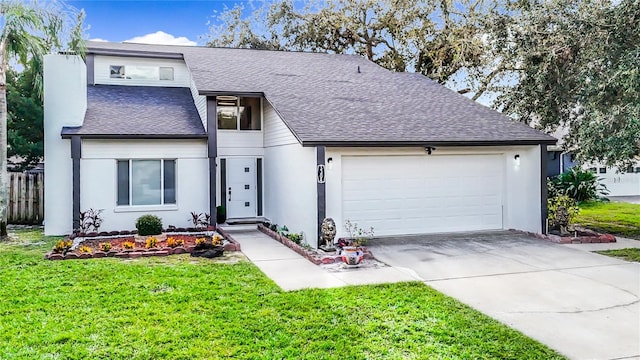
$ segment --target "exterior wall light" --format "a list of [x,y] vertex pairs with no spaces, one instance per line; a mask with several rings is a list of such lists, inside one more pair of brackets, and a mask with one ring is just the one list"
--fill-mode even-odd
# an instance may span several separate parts
[[327,160],[327,166],[328,170],[332,170],[333,166],[333,158],[331,157],[330,156]]
[[518,154],[517,153],[514,157],[515,165],[518,166],[520,165],[520,155]]

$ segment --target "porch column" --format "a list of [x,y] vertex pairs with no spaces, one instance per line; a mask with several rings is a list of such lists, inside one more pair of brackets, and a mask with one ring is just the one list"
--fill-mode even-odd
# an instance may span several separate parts
[[214,226],[216,225],[217,211],[216,205],[217,201],[216,170],[217,146],[217,121],[216,96],[207,96],[207,142],[209,169],[209,213]]
[[322,223],[326,215],[326,187],[325,180],[326,176],[325,161],[325,146],[316,146],[317,164],[317,228],[316,247],[320,246],[321,233],[322,229]]
[[72,169],[72,194],[73,230],[80,228],[80,170],[81,148],[82,141],[79,135],[75,135],[71,137],[71,147]]
[[547,201],[548,196],[547,181],[547,163],[548,159],[547,150],[547,145],[541,144],[540,147],[540,182],[541,204],[541,233],[546,235],[547,229],[548,206]]

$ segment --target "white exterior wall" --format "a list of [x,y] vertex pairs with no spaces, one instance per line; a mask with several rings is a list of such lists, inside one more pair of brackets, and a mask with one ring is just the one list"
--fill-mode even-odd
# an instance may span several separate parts
[[[84,140],[82,146],[81,175],[81,210],[92,209],[104,209],[103,214],[104,223],[99,231],[130,230],[135,229],[135,222],[138,217],[147,214],[153,214],[161,218],[164,226],[173,225],[179,227],[190,226],[190,212],[208,212],[208,166],[206,141],[202,140]],[[115,162],[119,159],[176,159],[176,205],[140,206],[116,206],[117,194],[117,166]]]
[[[94,59],[94,80],[95,84],[121,85],[136,86],[150,86],[173,87],[191,87],[191,78],[190,73],[184,61],[176,59],[137,58],[133,57],[122,57],[114,56],[96,55]],[[124,65],[126,70],[126,65],[135,66],[143,66],[174,67],[174,80],[147,80],[110,78],[110,65]]]
[[291,132],[268,101],[263,101],[263,114],[264,136],[264,146],[268,147],[295,144],[300,144]]
[[316,165],[316,151],[314,147],[302,147],[268,102],[263,101],[264,158],[264,216],[271,221],[280,225],[285,225],[293,232],[304,232],[305,241],[314,246],[316,245],[316,231],[317,203],[315,169]]
[[45,169],[45,235],[62,235],[71,233],[73,217],[72,202],[72,164],[70,146],[70,140],[61,138],[61,131],[63,126],[82,126],[87,103],[86,82],[86,66],[80,57],[67,55],[46,55],[44,61],[44,147]]
[[207,97],[199,95],[197,87],[192,77],[190,77],[190,88],[193,99],[194,99],[194,103],[196,107],[202,122],[204,129],[207,129]]
[[302,147],[299,143],[290,145],[276,146],[265,148],[264,173],[264,216],[280,226],[286,225],[291,232],[304,232],[305,241],[314,247],[316,243],[317,196],[315,171],[316,167],[316,151],[314,147]]
[[[540,151],[538,146],[527,146],[523,147],[439,148],[431,155],[427,155],[423,147],[409,148],[327,148],[325,156],[332,159],[332,165],[326,167],[326,191],[327,201],[326,216],[331,217],[335,220],[338,232],[336,238],[347,236],[343,226],[344,222],[342,203],[342,156],[381,156],[402,155],[431,156],[477,154],[497,154],[503,156],[504,162],[504,190],[502,195],[503,201],[503,227],[541,233],[540,168]],[[516,164],[514,156],[520,154],[520,165]]]

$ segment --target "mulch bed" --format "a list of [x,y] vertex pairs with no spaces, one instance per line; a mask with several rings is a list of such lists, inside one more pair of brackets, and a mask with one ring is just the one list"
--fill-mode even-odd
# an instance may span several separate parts
[[[339,263],[343,262],[337,250],[335,253],[325,253],[320,250],[316,251],[315,249],[308,249],[298,244],[270,229],[262,224],[258,224],[258,230],[277,241],[288,247],[308,260],[317,265]],[[364,247],[360,247],[364,254],[363,260],[374,259],[372,253]]]
[[612,243],[616,242],[615,236],[611,234],[602,234],[589,229],[576,226],[574,231],[570,232],[570,235],[564,236],[552,233],[546,234],[538,234],[528,233],[538,238],[556,243],[563,244],[608,243]]
[[[109,237],[93,237],[82,241],[78,247],[65,253],[55,253],[52,251],[45,255],[45,259],[53,260],[81,259],[111,257],[124,258],[132,258],[156,256],[166,256],[174,254],[190,253],[195,250],[196,238],[207,237],[211,237],[204,234],[176,234],[168,233],[166,237],[184,241],[183,245],[175,247],[167,247],[167,239],[159,240],[157,247],[147,249],[145,246],[145,240],[139,239],[137,241],[134,235],[129,236]],[[227,238],[225,234],[221,234],[225,241],[223,245],[223,251],[240,251],[240,244],[231,238]],[[135,249],[126,249],[122,246],[124,242],[135,242]],[[111,249],[106,252],[101,250],[100,243],[111,243]],[[81,246],[88,246],[92,251],[82,253],[77,249]]]

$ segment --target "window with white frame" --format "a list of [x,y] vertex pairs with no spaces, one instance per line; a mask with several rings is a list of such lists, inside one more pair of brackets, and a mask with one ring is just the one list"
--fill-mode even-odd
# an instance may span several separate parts
[[163,80],[174,81],[174,67],[168,67],[146,66],[132,65],[110,65],[110,78],[121,79],[144,80]]
[[117,206],[124,206],[155,205],[176,204],[175,174],[176,160],[170,159],[154,159],[134,160],[117,160]]

